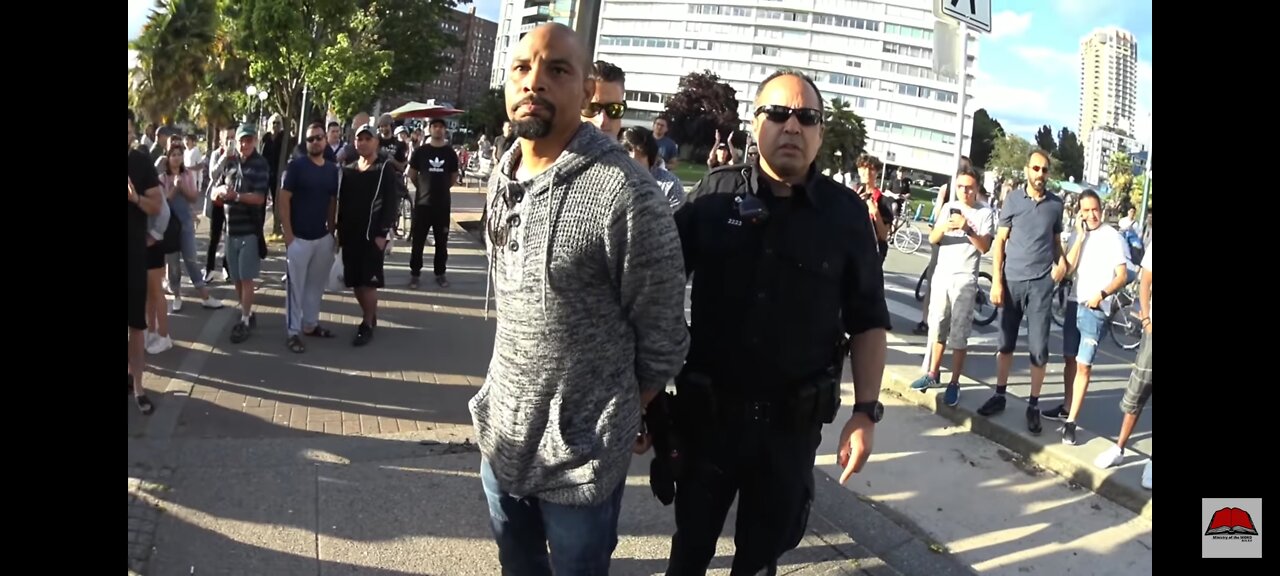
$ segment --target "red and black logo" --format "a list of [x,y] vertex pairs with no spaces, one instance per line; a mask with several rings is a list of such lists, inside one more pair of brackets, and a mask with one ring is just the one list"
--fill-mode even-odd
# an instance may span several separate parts
[[1229,534],[1254,535],[1259,534],[1249,513],[1239,508],[1227,507],[1216,511],[1213,516],[1205,533],[1206,536],[1212,535]]

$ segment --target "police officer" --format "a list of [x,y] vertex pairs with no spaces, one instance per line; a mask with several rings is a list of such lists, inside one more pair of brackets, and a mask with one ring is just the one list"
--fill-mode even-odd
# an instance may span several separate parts
[[775,574],[778,557],[799,544],[805,531],[813,492],[813,466],[823,424],[835,421],[843,358],[851,353],[857,401],[841,435],[838,461],[845,469],[841,482],[860,469],[871,453],[874,429],[884,410],[878,399],[885,358],[889,321],[879,257],[867,207],[842,186],[819,173],[813,163],[823,136],[823,101],[812,80],[794,71],[779,71],[758,85],[753,124],[760,158],[752,164],[724,166],[708,172],[675,215],[688,274],[693,274],[691,348],[677,386],[674,418],[684,445],[675,498],[676,527],[667,576],[705,574],[735,494],[739,499],[732,575]]

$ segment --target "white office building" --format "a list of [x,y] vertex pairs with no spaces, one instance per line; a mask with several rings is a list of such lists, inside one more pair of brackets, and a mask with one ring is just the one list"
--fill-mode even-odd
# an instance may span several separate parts
[[505,82],[512,51],[523,35],[537,26],[547,22],[554,22],[566,25],[579,32],[589,44],[595,43],[595,33],[599,20],[599,10],[603,0],[503,0],[500,9],[491,76],[491,86],[500,86]]
[[1089,139],[1085,148],[1084,168],[1083,177],[1086,183],[1096,186],[1109,178],[1110,160],[1115,153],[1119,152],[1129,155],[1143,151],[1144,147],[1134,138],[1117,133],[1108,128],[1098,127],[1091,131]]

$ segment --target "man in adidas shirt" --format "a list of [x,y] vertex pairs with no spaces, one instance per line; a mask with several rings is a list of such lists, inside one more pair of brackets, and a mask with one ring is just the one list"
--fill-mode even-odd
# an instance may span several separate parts
[[458,157],[446,138],[444,120],[436,118],[429,123],[430,139],[416,149],[409,163],[408,173],[410,180],[416,184],[415,200],[411,227],[412,249],[410,259],[411,289],[417,289],[423,263],[423,251],[428,232],[433,232],[434,242],[434,259],[433,264],[436,283],[443,288],[449,286],[445,274],[448,255],[447,246],[450,221],[450,188],[457,183],[459,168]]

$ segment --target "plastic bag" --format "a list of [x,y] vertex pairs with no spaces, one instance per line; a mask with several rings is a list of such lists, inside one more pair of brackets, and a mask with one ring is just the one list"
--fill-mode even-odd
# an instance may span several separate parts
[[346,288],[344,278],[344,269],[341,251],[339,248],[329,274],[328,282],[325,289],[330,292],[343,292]]

